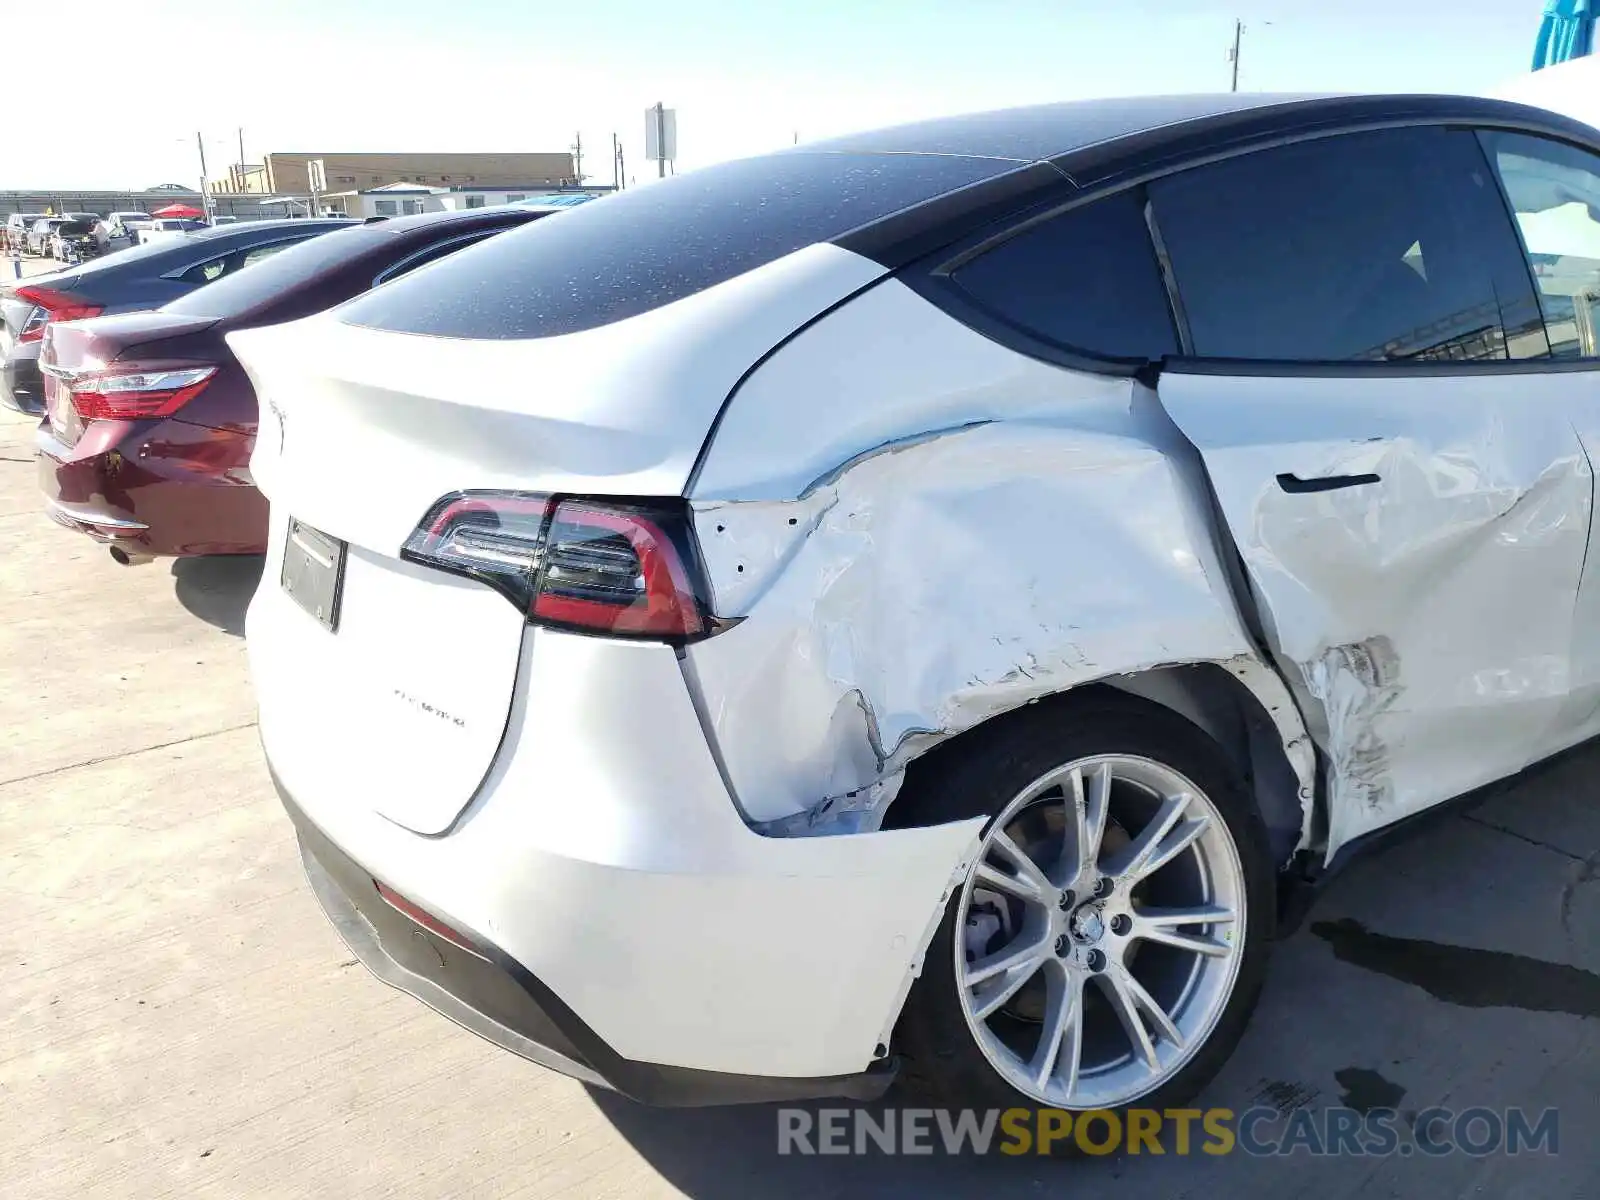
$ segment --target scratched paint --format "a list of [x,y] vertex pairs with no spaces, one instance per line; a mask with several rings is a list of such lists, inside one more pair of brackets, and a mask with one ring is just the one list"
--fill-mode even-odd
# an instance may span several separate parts
[[1306,686],[1321,705],[1328,727],[1327,744],[1333,757],[1332,774],[1341,810],[1350,805],[1380,812],[1393,803],[1394,786],[1388,770],[1392,755],[1383,739],[1384,719],[1403,693],[1399,656],[1388,637],[1378,636],[1362,643],[1333,646],[1303,668]]
[[[1168,373],[1158,384],[1163,406],[1199,451],[1251,583],[1267,636],[1328,766],[1329,852],[1354,838],[1514,772],[1593,732],[1594,696],[1578,705],[1581,680],[1573,676],[1574,647],[1590,640],[1574,619],[1589,540],[1593,477],[1570,415],[1571,386],[1564,375],[1520,375],[1515,389],[1481,376],[1323,378],[1233,377]],[[1280,475],[1306,480],[1366,479],[1370,482],[1309,492],[1284,488]]]

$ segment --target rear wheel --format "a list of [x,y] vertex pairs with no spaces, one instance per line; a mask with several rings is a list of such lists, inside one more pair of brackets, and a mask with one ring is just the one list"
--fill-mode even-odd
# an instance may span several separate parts
[[1274,922],[1270,857],[1261,818],[1217,746],[1192,723],[1154,705],[1113,697],[1031,709],[979,735],[908,785],[893,810],[898,824],[923,824],[987,815],[980,852],[948,906],[907,1004],[899,1033],[911,1085],[950,1105],[1108,1110],[1179,1105],[1199,1091],[1233,1052],[1259,993]]

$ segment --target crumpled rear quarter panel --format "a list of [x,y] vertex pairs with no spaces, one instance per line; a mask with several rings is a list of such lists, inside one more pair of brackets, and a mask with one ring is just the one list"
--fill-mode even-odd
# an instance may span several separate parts
[[[1090,681],[1164,664],[1255,660],[1215,552],[1198,464],[1147,389],[1129,379],[1082,375],[1022,357],[966,329],[896,281],[881,284],[799,336],[757,371],[732,401],[691,496],[720,616],[743,618],[734,629],[687,649],[685,666],[733,789],[751,821],[774,820],[884,781],[925,748],[998,714]],[[1245,673],[1278,704],[1286,742],[1304,734],[1270,671]],[[1298,765],[1309,797],[1309,743]]]

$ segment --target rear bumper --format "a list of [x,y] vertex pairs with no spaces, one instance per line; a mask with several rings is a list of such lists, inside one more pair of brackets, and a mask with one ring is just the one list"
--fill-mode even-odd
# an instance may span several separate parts
[[416,998],[468,1030],[535,1063],[588,1084],[606,1087],[643,1103],[675,1108],[838,1097],[866,1101],[879,1098],[895,1079],[896,1063],[884,1058],[856,1075],[823,1078],[755,1077],[637,1062],[620,1056],[547,986],[476,931],[461,930],[482,952],[476,955],[437,935],[381,899],[371,875],[312,823],[274,776],[279,795],[295,825],[307,877],[324,912],[356,957],[382,981]]
[[[476,628],[489,610],[470,603],[480,590],[497,615],[505,599],[473,583],[427,584],[351,550],[338,629],[331,632],[274,584],[279,562],[273,554],[248,612],[247,641],[265,751],[302,822],[378,879],[453,928],[484,939],[527,987],[547,990],[593,1034],[591,1044],[565,1028],[592,1067],[609,1047],[609,1062],[789,1081],[766,1086],[768,1096],[854,1089],[836,1079],[868,1073],[884,1057],[903,1002],[956,878],[975,849],[982,821],[834,836],[768,837],[746,826],[722,780],[673,647],[518,627],[505,652],[522,654],[504,712],[482,711],[445,677],[459,660],[424,649],[451,646],[452,619]],[[630,1095],[649,1089],[616,1077],[614,1064],[596,1072]],[[499,684],[475,661],[483,693]],[[485,747],[476,734],[489,722],[496,737]],[[470,643],[474,654],[488,654],[491,641]]]
[[51,518],[106,544],[147,555],[251,554],[263,552],[266,542],[267,502],[248,481],[246,466],[254,436],[172,420],[157,422],[93,422],[76,445],[66,446],[44,425],[36,435],[38,481]]

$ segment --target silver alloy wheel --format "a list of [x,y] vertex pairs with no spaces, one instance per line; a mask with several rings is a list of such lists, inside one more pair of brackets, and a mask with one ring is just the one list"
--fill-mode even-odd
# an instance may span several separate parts
[[1127,1105],[1171,1079],[1206,1042],[1232,995],[1246,939],[1245,885],[1239,855],[1227,825],[1208,797],[1179,773],[1151,759],[1122,755],[1082,758],[1050,771],[1015,796],[993,822],[963,888],[957,915],[956,978],[963,1010],[981,1052],[1009,1085],[1040,1103],[1080,1110]]

